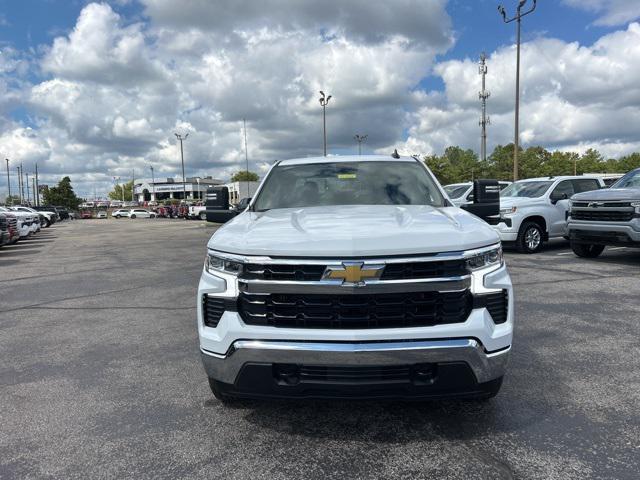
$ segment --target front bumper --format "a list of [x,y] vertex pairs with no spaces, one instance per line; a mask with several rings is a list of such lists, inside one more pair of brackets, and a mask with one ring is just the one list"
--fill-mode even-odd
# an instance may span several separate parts
[[640,244],[640,232],[634,228],[635,224],[626,223],[602,222],[591,222],[571,220],[568,226],[570,239],[577,243],[586,243],[606,245],[627,245]]
[[508,217],[501,217],[499,221],[496,225],[491,225],[494,230],[498,233],[502,242],[512,242],[516,241],[518,234],[519,224],[514,217],[510,216]]

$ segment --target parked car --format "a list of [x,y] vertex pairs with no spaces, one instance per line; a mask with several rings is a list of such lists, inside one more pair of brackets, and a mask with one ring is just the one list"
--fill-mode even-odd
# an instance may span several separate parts
[[11,210],[5,207],[0,207],[0,213],[11,213],[15,215],[17,220],[17,227],[20,238],[26,238],[40,230],[40,216],[29,212]]
[[19,241],[20,235],[18,224],[18,218],[14,212],[8,213],[10,212],[4,212],[1,214],[5,215],[7,222],[9,237],[9,244],[13,244]]
[[145,209],[131,209],[129,214],[129,218],[133,219],[138,218],[155,218],[156,214],[155,213]]
[[130,213],[130,209],[119,209],[112,211],[111,216],[118,219],[124,217],[129,217]]
[[89,210],[84,210],[80,212],[80,218],[83,219],[91,219],[93,216],[91,211]]
[[633,247],[640,247],[640,169],[635,169],[622,177],[608,189],[585,192],[575,195],[570,202],[571,209],[568,224],[569,235],[571,247],[574,253],[581,257],[593,258],[598,256],[604,251],[605,247],[615,245]]
[[188,207],[188,217],[193,219],[194,218],[198,218],[201,220],[206,220],[206,206],[204,205],[193,205]]
[[49,219],[50,223],[55,223],[61,219],[59,214],[56,208],[51,206],[32,206],[31,208],[42,213],[49,213],[50,215]]
[[576,193],[604,188],[604,183],[600,177],[574,176],[551,177],[535,178],[517,181],[500,192],[500,216],[498,222],[494,227],[503,242],[515,242],[516,249],[523,253],[533,253],[539,251],[545,242],[553,238],[567,238],[568,234],[567,223],[569,208],[569,199]]
[[69,210],[65,207],[60,206],[56,206],[56,208],[60,217],[61,220],[64,220],[69,219]]
[[[445,191],[454,205],[459,207],[464,204],[473,202],[473,182],[467,182],[463,183],[452,184],[444,186]],[[501,191],[513,182],[503,181],[499,181],[499,184]]]
[[[280,161],[271,168],[248,208],[216,231],[207,243],[207,256],[198,289],[197,306],[199,346],[212,394],[225,403],[237,397],[426,398],[460,397],[487,399],[499,393],[513,338],[514,297],[510,278],[503,260],[499,236],[486,222],[462,209],[450,206],[446,194],[425,164],[411,157],[348,156],[309,158]],[[485,216],[499,215],[497,182],[485,182],[473,206],[487,206]]]
[[24,212],[31,213],[35,215],[39,216],[41,225],[44,228],[48,228],[51,224],[55,222],[57,218],[57,213],[49,211],[42,211],[36,210],[30,207],[20,206],[9,207],[11,210]]
[[4,213],[0,213],[0,247],[5,246],[3,245],[9,244],[10,240],[9,228],[7,218]]
[[99,219],[107,219],[107,212],[103,210],[96,212],[96,218]]

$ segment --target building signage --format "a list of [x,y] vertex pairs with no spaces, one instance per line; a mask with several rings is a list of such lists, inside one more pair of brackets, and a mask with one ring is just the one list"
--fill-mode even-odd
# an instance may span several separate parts
[[[183,183],[178,184],[171,184],[155,185],[155,187],[150,186],[152,185],[144,184],[140,186],[136,186],[135,191],[136,194],[141,194],[146,188],[151,194],[154,190],[156,193],[169,192],[183,192]],[[204,185],[200,188],[193,184],[186,184],[184,188],[187,192],[194,191],[206,191],[206,186]]]

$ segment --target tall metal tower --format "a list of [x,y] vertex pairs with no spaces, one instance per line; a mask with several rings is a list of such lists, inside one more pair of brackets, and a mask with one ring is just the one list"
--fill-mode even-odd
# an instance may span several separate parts
[[490,119],[486,114],[486,108],[487,100],[491,93],[485,89],[485,79],[488,69],[486,63],[486,55],[483,51],[480,56],[479,69],[479,73],[482,78],[482,89],[479,93],[479,98],[481,102],[482,113],[479,123],[481,130],[481,154],[480,156],[482,161],[486,161],[487,151],[487,133],[486,128],[490,123]]

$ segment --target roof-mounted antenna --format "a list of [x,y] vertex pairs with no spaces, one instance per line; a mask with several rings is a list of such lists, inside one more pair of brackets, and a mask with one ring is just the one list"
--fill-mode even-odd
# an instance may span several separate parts
[[394,151],[391,155],[392,158],[399,159],[400,157],[399,153],[398,153],[397,149],[394,149]]

